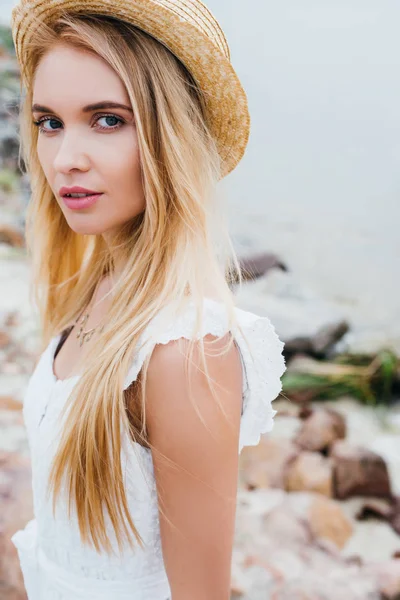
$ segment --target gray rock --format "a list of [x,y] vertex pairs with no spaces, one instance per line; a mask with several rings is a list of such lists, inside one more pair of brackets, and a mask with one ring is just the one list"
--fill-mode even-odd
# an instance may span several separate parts
[[286,352],[307,352],[319,355],[327,353],[348,330],[348,325],[344,316],[336,307],[320,298],[310,289],[300,284],[292,274],[274,269],[264,276],[255,281],[245,284],[241,289],[236,291],[237,302],[240,307],[269,317],[285,346]]

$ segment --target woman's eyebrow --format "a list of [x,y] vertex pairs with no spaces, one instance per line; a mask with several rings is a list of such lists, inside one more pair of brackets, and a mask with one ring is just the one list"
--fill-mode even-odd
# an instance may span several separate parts
[[[83,107],[82,112],[86,113],[101,109],[109,109],[118,108],[126,110],[130,112],[133,112],[132,108],[126,105],[115,102],[109,101],[102,101],[97,103],[91,104]],[[49,113],[55,112],[51,108],[38,104],[34,104],[32,107],[32,112],[51,112]]]

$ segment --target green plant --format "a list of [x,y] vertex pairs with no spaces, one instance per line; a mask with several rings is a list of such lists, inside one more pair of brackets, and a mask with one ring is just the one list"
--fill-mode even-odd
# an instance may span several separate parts
[[397,371],[399,364],[399,359],[391,349],[383,349],[374,356],[345,354],[337,357],[334,361],[320,361],[307,357],[295,359],[282,378],[283,390],[292,399],[300,401],[331,399],[346,395],[354,396],[362,402],[372,405],[386,403],[390,401]]

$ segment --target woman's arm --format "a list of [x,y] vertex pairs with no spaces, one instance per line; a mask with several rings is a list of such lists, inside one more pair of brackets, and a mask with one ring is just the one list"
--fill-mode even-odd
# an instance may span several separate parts
[[[189,391],[185,376],[185,351],[188,346],[187,340],[181,339],[164,345],[157,345],[151,357],[148,372],[146,399],[147,428],[150,441],[157,449],[178,465],[168,465],[157,453],[153,453],[153,459],[159,504],[165,513],[165,518],[160,512],[160,525],[163,556],[173,600],[229,600],[238,477],[238,455],[239,433],[242,404],[242,370],[239,353],[235,345],[223,356],[206,356],[209,373],[215,384],[219,399],[229,421],[222,414],[208,388],[205,376],[195,365],[201,365],[199,351],[193,352],[192,391],[194,401],[207,427],[203,424],[188,397]],[[207,342],[214,336],[205,336],[204,341],[207,354]],[[212,349],[218,350],[222,345],[219,341]]]

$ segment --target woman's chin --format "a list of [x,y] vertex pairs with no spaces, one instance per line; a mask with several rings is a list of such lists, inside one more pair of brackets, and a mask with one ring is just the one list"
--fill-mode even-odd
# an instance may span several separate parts
[[67,220],[69,226],[75,233],[83,235],[100,235],[104,233],[108,229],[107,225],[102,225],[97,222],[90,223],[91,218],[86,220],[73,218]]

